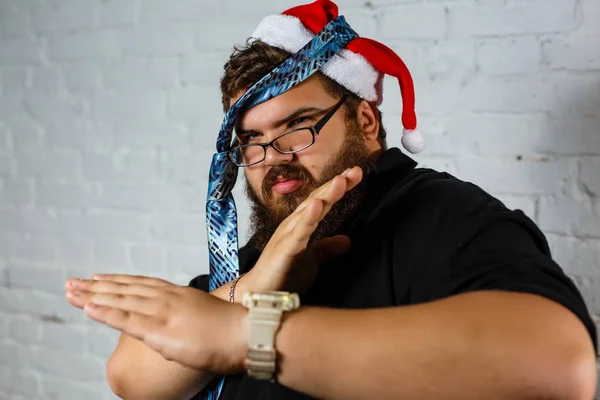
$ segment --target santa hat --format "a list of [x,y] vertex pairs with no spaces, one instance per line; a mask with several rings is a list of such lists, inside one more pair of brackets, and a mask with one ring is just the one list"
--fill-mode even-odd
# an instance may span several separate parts
[[[404,128],[402,144],[412,154],[420,152],[425,148],[425,142],[418,129],[416,120],[414,86],[409,70],[397,54],[388,47],[376,41],[358,36],[347,44],[346,49],[341,50],[322,67],[322,73],[363,99],[381,104],[383,97],[383,75],[388,74],[398,79],[403,104],[402,119]],[[330,22],[338,16],[338,6],[330,0],[318,0],[312,3],[291,8],[278,15],[271,15],[264,18],[255,30],[251,37],[274,47],[280,48],[295,54]]]

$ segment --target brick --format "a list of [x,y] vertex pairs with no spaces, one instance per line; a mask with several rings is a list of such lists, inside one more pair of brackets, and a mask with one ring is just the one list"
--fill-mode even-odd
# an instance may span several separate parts
[[381,17],[381,13],[370,8],[360,7],[348,7],[344,3],[343,12],[339,15],[343,15],[352,28],[363,37],[373,37],[378,34]]
[[579,201],[561,196],[560,198],[544,197],[540,199],[539,208],[539,225],[545,231],[553,233],[590,237],[600,237],[600,219],[598,206],[588,201]]
[[470,80],[475,73],[476,69],[476,58],[475,47],[471,44],[442,43],[428,47],[423,54],[423,60],[427,74],[431,81],[451,80],[457,80],[464,82]]
[[[438,118],[420,118],[419,123],[420,129],[425,132],[428,145],[426,153],[430,155],[460,155],[467,151],[470,155],[509,156],[537,153],[539,143],[548,142],[549,136],[546,128],[546,117],[540,114],[470,113],[460,113],[448,117]],[[390,126],[393,133],[389,136],[399,136],[394,133],[400,130],[399,121],[394,121]]]
[[83,115],[86,115],[89,108],[89,100],[82,96],[78,95],[55,95],[40,93],[32,93],[26,95],[24,99],[24,105],[31,117],[36,120],[44,122],[55,122],[67,120],[73,120],[79,118]]
[[3,95],[22,95],[30,86],[30,67],[12,66],[5,66],[0,68],[0,79]]
[[62,324],[51,322],[45,322],[41,327],[41,341],[45,347],[60,350],[64,350],[70,353],[76,354],[80,354],[84,352],[86,339],[88,331],[87,327]]
[[383,39],[396,39],[400,38],[404,39],[408,38],[417,39],[438,39],[445,36],[448,26],[445,7],[440,4],[421,4],[412,6],[411,5],[386,8],[382,14],[379,28]]
[[[204,18],[195,31],[195,37],[194,39],[195,49],[203,53],[231,51],[235,45],[243,45],[252,33],[265,14],[257,15],[253,13],[253,15],[245,14],[243,18],[237,19],[235,25],[235,29],[223,29],[223,20],[219,18]],[[240,15],[240,11],[236,11],[237,15]],[[218,32],[217,36],[213,32]],[[277,13],[281,13],[280,9]]]
[[188,149],[190,145],[190,130],[186,125],[171,122],[167,120],[163,121],[129,120],[131,121],[117,121],[114,131],[114,140],[116,148],[139,149]]
[[92,195],[90,190],[87,186],[72,184],[54,184],[40,183],[36,185],[35,196],[35,202],[36,206],[47,207],[68,208],[66,209],[75,208],[83,209],[88,206]]
[[42,151],[43,129],[30,118],[22,115],[15,115],[15,116],[7,118],[7,126],[10,131],[13,132],[12,143],[13,146],[17,151],[24,150]]
[[568,160],[556,160],[524,159],[518,162],[500,158],[480,158],[462,157],[456,160],[459,178],[465,180],[474,182],[485,190],[498,194],[552,194],[560,192],[570,180]]
[[168,111],[170,116],[178,120],[190,117],[202,116],[206,126],[216,126],[215,137],[223,117],[220,93],[217,86],[199,86],[195,87],[188,87],[180,89],[173,89],[168,91]]
[[200,213],[205,211],[206,206],[205,201],[206,199],[207,185],[198,183],[199,184],[181,185],[177,185],[174,189],[178,202],[177,205],[177,211],[184,213]]
[[58,246],[57,263],[77,266],[86,265],[92,258],[92,241],[85,238],[63,238],[58,238]]
[[586,160],[580,162],[580,174],[581,184],[586,192],[595,197],[600,197],[600,177],[598,173],[600,169],[600,163],[597,161],[590,161]]
[[4,122],[0,122],[0,151],[8,150],[9,146],[12,146],[12,142],[11,135],[9,129],[5,123]]
[[14,38],[7,38],[0,41],[0,66],[11,65],[19,65],[23,66],[32,65],[38,65],[42,62],[40,44],[34,39],[26,37],[16,37]]
[[449,26],[449,35],[454,36],[485,36],[508,35],[520,35],[568,31],[576,28],[579,22],[575,0],[532,0],[532,1],[507,4],[503,2],[491,2],[462,5],[450,7],[448,12]]
[[140,17],[141,21],[157,22],[170,21],[184,21],[205,19],[209,15],[219,15],[222,8],[221,4],[209,3],[202,3],[192,0],[181,0],[176,2],[172,2],[167,0],[143,0],[141,6]]
[[0,205],[7,205],[15,207],[23,207],[33,205],[33,192],[31,183],[6,180],[0,179]]
[[134,269],[155,272],[164,272],[165,268],[163,247],[158,245],[150,245],[134,244],[129,249],[129,255],[131,264]]
[[545,64],[551,69],[566,69],[580,71],[584,71],[596,69],[600,69],[600,41],[598,36],[590,36],[588,37],[551,37],[542,43],[543,56]]
[[[41,378],[42,390],[44,394],[44,399],[54,400],[69,399],[75,399],[98,400],[106,399],[108,397],[104,397],[99,384],[92,384],[88,381],[80,382],[68,376],[61,378],[57,378],[52,376],[44,375]],[[108,393],[109,389],[104,387],[104,392]],[[110,399],[115,397],[113,394]]]
[[178,183],[193,183],[206,182],[208,176],[210,165],[214,151],[203,150],[191,155],[174,155],[168,160],[169,178]]
[[93,355],[106,359],[113,353],[118,343],[120,332],[102,325],[98,325],[93,328],[95,329],[90,329],[87,335],[87,341],[89,348],[89,352]]
[[114,32],[102,30],[92,30],[90,31],[71,31],[67,33],[56,33],[48,34],[48,55],[51,60],[58,61],[71,61],[115,57],[120,55],[117,45],[116,37]]
[[100,88],[101,81],[100,74],[100,70],[97,63],[88,61],[78,61],[80,62],[61,63],[60,67],[62,70],[62,74],[64,78],[65,86],[70,92],[82,92],[89,91]]
[[29,368],[32,364],[32,353],[31,349],[27,346],[14,343],[4,342],[0,344],[0,365],[9,366],[14,369]]
[[162,120],[166,115],[166,96],[164,92],[160,90],[138,90],[103,91],[95,93],[93,97],[93,115],[95,119],[104,121],[144,119],[149,120]]
[[75,380],[90,381],[102,379],[105,377],[104,369],[104,363],[97,359],[87,356],[78,356],[69,354],[62,351],[41,348],[36,355],[34,364],[41,372],[45,372],[54,376],[63,377]]
[[86,28],[94,25],[94,8],[88,3],[75,0],[59,0],[36,8],[33,12],[32,17],[33,26],[35,30],[40,32],[55,31],[68,31],[80,28]]
[[102,2],[100,13],[100,24],[103,26],[117,27],[130,26],[136,23],[136,0],[107,0]]
[[499,195],[497,199],[501,200],[506,207],[511,210],[520,210],[524,212],[527,216],[533,220],[536,216],[536,198],[531,196],[511,195]]
[[41,388],[39,375],[32,371],[23,370],[18,370],[14,377],[11,381],[9,386],[9,390],[18,395],[23,395],[27,399],[35,398],[41,394]]
[[[0,287],[0,311],[29,315],[44,320],[58,320],[66,322],[71,321],[84,321],[86,318],[80,310],[72,306],[65,300],[63,295],[59,295],[24,289],[13,288],[9,289]],[[2,352],[0,350],[0,357]]]
[[[451,115],[458,112],[464,111],[465,107],[467,92],[460,82],[452,81],[442,81],[438,82],[424,81],[415,82],[415,91],[419,94],[416,103],[420,114]],[[388,94],[389,101],[391,92],[394,96],[399,91],[397,82],[390,79],[388,83],[384,83],[384,93]],[[396,102],[393,109],[389,109],[390,103],[381,110],[391,116],[400,116],[401,109]]]
[[170,186],[160,185],[118,184],[103,184],[101,193],[93,198],[91,205],[98,208],[121,210],[132,210],[137,211],[165,213],[176,209],[177,199]]
[[176,271],[183,274],[187,274],[190,278],[190,280],[194,277],[201,274],[207,274],[209,270],[208,257],[208,249],[206,244],[199,242],[197,247],[172,247],[167,251],[166,262],[167,270],[172,271]]
[[[597,20],[594,16],[600,15],[600,2],[593,0],[580,0],[579,4],[580,6],[580,14],[582,17],[582,24],[578,28],[575,34],[584,36],[589,35],[600,35],[600,27]],[[598,387],[600,391],[600,384]]]
[[229,56],[228,52],[203,54],[196,55],[188,55],[181,57],[181,71],[180,76],[181,82],[185,85],[195,85],[218,86],[223,71],[223,67]]
[[548,234],[547,238],[552,252],[553,258],[564,270],[570,276],[596,276],[600,270],[600,242],[596,239],[584,239]]
[[205,217],[197,215],[158,215],[153,217],[153,236],[160,241],[171,244],[184,245],[202,245],[206,242]]
[[[63,271],[58,271],[53,267],[40,267],[32,265],[26,262],[13,261],[8,263],[8,269],[11,285],[11,287],[33,290],[41,290],[59,295],[64,294],[64,283],[67,277]],[[36,276],[36,280],[31,278]]]
[[[29,235],[25,236],[21,234],[6,232],[0,233],[0,253],[8,260],[15,261],[19,260],[23,262],[38,263],[50,263],[56,258],[57,250],[57,244],[55,238],[38,235]],[[9,272],[12,278],[21,273],[16,270],[21,268],[17,265],[10,265],[15,263],[8,262]],[[23,269],[27,269],[26,265]]]
[[480,71],[486,75],[499,75],[522,74],[536,73],[540,67],[542,59],[541,46],[536,38],[528,37],[516,38],[490,39],[482,42],[478,47],[477,54],[477,61]]
[[105,87],[110,89],[116,88],[162,89],[174,87],[177,81],[179,67],[177,58],[155,58],[153,59],[128,59],[114,60],[101,64],[102,79]]
[[95,180],[103,182],[131,181],[135,181],[139,183],[144,182],[151,181],[156,178],[158,162],[154,153],[146,153],[136,152],[120,155],[86,154],[83,158],[83,165],[82,169],[84,179],[89,180]]
[[44,141],[47,147],[51,147],[72,150],[88,152],[111,152],[114,146],[113,133],[114,129],[113,124],[101,122],[94,123],[87,120],[79,119],[44,123],[45,136]]
[[[145,216],[123,212],[94,210],[87,213],[84,218],[85,223],[83,227],[85,234],[92,238],[106,239],[108,238],[126,240],[141,240],[150,237],[150,224],[148,220]],[[98,258],[98,253],[93,256]]]
[[38,67],[32,68],[32,78],[31,89],[36,93],[41,93],[51,95],[56,97],[64,85],[61,77],[59,68],[52,66],[44,66],[42,67]]
[[517,113],[545,111],[551,109],[553,105],[556,91],[551,82],[545,81],[541,79],[533,79],[529,77],[511,77],[512,78],[480,79],[476,79],[471,82],[466,89],[467,106],[469,110],[476,111],[513,112]]
[[6,231],[17,233],[28,234],[34,233],[41,234],[77,235],[81,233],[82,217],[79,212],[69,211],[57,211],[30,209],[23,209],[18,211],[4,210],[0,209],[0,218],[3,222]]
[[0,177],[12,177],[15,173],[16,168],[15,167],[16,162],[12,157],[7,154],[4,154],[0,153]]
[[24,35],[29,31],[29,19],[27,10],[18,7],[18,5],[12,4],[0,4],[0,35],[4,37]]
[[194,37],[197,27],[193,24],[179,23],[170,24],[166,23],[147,24],[130,29],[125,30],[120,33],[118,42],[120,51],[125,55],[130,56],[163,57],[189,54],[193,52],[194,46]]
[[539,139],[534,144],[533,150],[539,152],[568,155],[598,154],[596,149],[600,148],[600,135],[598,135],[598,126],[600,126],[600,117],[591,115],[575,115],[565,115],[557,117],[545,116],[543,124],[540,129],[543,135],[539,135]]
[[73,181],[77,181],[79,177],[81,168],[81,159],[78,154],[66,152],[56,152],[49,153],[47,152],[39,153],[35,151],[24,151],[16,153],[16,160],[17,176],[22,179],[40,179],[46,181],[56,181],[60,180]]
[[8,328],[8,337],[13,341],[19,344],[23,344],[29,346],[39,344],[42,323],[30,317],[20,316],[7,316]]

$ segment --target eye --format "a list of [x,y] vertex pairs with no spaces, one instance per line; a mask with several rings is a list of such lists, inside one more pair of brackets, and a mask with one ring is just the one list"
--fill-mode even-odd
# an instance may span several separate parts
[[289,127],[293,127],[304,123],[311,120],[311,117],[307,116],[303,116],[305,117],[300,117],[293,120],[289,123]]
[[254,132],[250,132],[246,134],[245,134],[240,138],[240,142],[244,143],[248,143],[255,140],[260,136],[258,133]]

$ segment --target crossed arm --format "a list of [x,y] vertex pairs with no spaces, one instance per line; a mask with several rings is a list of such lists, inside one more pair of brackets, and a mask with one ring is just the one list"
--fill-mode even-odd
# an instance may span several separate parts
[[592,342],[584,326],[577,317],[561,305],[536,295],[500,292],[474,292],[420,305],[369,310],[302,309],[286,318],[278,335],[276,344],[280,355],[278,380],[284,385],[318,398],[335,399],[397,399],[402,398],[443,399],[593,399],[596,382],[596,366]]

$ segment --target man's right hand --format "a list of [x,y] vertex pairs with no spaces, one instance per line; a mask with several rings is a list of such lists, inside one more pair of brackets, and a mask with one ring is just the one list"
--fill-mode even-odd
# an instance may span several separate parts
[[[342,254],[349,250],[351,243],[348,237],[340,235],[326,238],[308,245],[309,240],[319,223],[327,214],[335,203],[341,199],[346,193],[358,185],[364,176],[360,167],[354,167],[335,177],[311,193],[279,226],[269,241],[253,269],[240,280],[239,289],[247,288],[254,291],[283,290],[301,293],[306,292],[312,285],[317,277],[319,266],[326,261]],[[241,300],[241,296],[236,296],[236,300]]]

